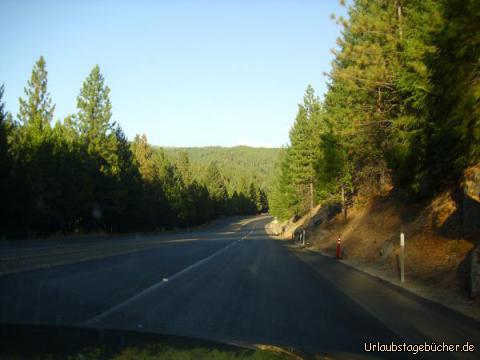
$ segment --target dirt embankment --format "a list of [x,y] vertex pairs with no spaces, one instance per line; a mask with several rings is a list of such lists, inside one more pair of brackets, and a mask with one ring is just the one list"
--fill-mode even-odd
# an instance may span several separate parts
[[[443,193],[433,199],[419,203],[413,203],[394,190],[384,196],[371,199],[365,204],[350,209],[346,220],[341,212],[329,218],[327,210],[319,207],[313,212],[296,222],[277,224],[274,231],[279,232],[283,229],[284,237],[289,238],[296,228],[306,228],[311,250],[334,256],[338,236],[342,241],[342,261],[373,275],[411,290],[419,295],[444,304],[472,316],[480,318],[480,300],[478,296],[475,300],[469,298],[472,284],[471,273],[471,253],[480,243],[480,202],[475,196],[477,190],[475,176],[480,175],[480,165],[468,170],[464,179],[459,187]],[[400,250],[400,232],[405,233],[405,283],[400,285],[398,258]]]

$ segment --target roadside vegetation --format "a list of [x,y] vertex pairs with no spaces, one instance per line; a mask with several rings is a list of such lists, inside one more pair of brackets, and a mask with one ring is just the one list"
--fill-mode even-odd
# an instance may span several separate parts
[[468,293],[473,298],[479,295],[480,213],[480,40],[478,28],[480,21],[480,2],[471,0],[398,0],[354,0],[349,5],[349,19],[333,17],[343,29],[328,78],[328,90],[322,102],[309,85],[290,132],[290,145],[282,149],[276,164],[274,183],[269,200],[271,213],[280,221],[272,224],[273,233],[290,238],[300,228],[306,228],[309,242],[315,250],[335,256],[337,239],[341,237],[343,259],[398,283],[399,232],[406,233],[406,274],[408,286],[418,285],[430,298],[447,299],[444,303],[456,303]]
[[236,346],[224,343],[185,337],[131,331],[37,325],[3,325],[0,329],[2,336],[0,342],[0,359],[75,360],[125,360],[142,359],[146,360],[163,359],[179,360],[188,359],[213,359],[222,360],[237,359],[260,360],[300,359],[300,357],[281,348],[263,345],[247,347]]
[[480,41],[478,35],[478,25],[480,21],[480,2],[471,0],[407,0],[397,1],[375,0],[355,0],[349,7],[349,19],[337,18],[337,23],[343,27],[330,73],[325,74],[329,80],[328,90],[323,101],[316,96],[312,87],[308,87],[290,132],[290,145],[283,149],[277,161],[275,183],[269,200],[271,213],[282,220],[303,215],[317,204],[341,202],[345,211],[354,204],[388,192],[393,188],[411,202],[431,197],[456,184],[467,167],[476,164],[480,159]]
[[[255,150],[239,148],[231,153],[237,155],[237,164],[245,152],[246,167],[232,171],[233,162],[228,169],[219,149],[212,152],[198,164],[195,157],[197,150],[168,150],[169,155],[161,148],[152,146],[145,135],[138,135],[130,142],[119,125],[112,119],[112,105],[109,98],[110,91],[98,66],[94,67],[84,82],[77,98],[77,111],[63,119],[54,122],[55,106],[48,90],[48,76],[45,59],[41,56],[34,66],[24,94],[20,99],[17,117],[8,112],[3,101],[4,87],[0,88],[0,238],[44,236],[54,233],[149,231],[194,226],[222,215],[254,214],[267,211],[266,180],[268,176],[268,166],[258,171],[272,154],[268,152],[256,163]],[[189,156],[195,159],[191,165]]]

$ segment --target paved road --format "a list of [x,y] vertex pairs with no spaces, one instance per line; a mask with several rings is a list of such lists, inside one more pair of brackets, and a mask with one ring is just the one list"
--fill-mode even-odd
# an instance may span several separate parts
[[[4,260],[4,275],[0,276],[0,323],[46,323],[141,330],[253,344],[263,343],[296,348],[311,352],[363,354],[364,341],[387,343],[422,343],[426,341],[461,343],[468,341],[480,347],[480,323],[424,302],[396,290],[332,260],[290,247],[288,243],[271,239],[265,234],[264,226],[271,218],[258,217],[247,219],[228,219],[202,231],[136,238],[123,237],[116,244],[111,238],[104,241],[77,241],[69,245],[48,242],[36,245],[28,243],[21,248],[14,245],[0,247],[0,259],[21,258],[20,266],[12,260]],[[366,355],[387,358],[428,358],[430,354],[415,355],[400,353],[370,353]],[[435,354],[434,358],[468,358],[466,353]],[[71,263],[53,266],[63,257]],[[16,272],[7,274],[9,268]]]

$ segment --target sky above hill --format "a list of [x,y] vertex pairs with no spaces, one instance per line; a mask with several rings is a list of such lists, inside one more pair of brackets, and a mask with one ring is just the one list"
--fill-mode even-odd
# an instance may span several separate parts
[[56,107],[55,119],[59,120],[76,111],[76,98],[84,80],[94,65],[98,63],[112,92],[113,120],[119,122],[130,139],[137,133],[145,133],[152,144],[168,146],[243,145],[273,147],[288,143],[288,133],[307,84],[312,84],[320,96],[325,92],[327,78],[322,74],[329,71],[333,57],[331,53],[341,29],[329,16],[333,13],[344,16],[345,11],[336,0],[223,1],[217,0],[119,1],[107,0],[61,1],[45,0],[41,1],[1,0],[0,5],[2,39],[0,43],[0,82],[5,84],[6,108],[14,114],[18,112],[18,101],[29,78],[34,63],[41,54],[45,57],[49,74],[49,89]]

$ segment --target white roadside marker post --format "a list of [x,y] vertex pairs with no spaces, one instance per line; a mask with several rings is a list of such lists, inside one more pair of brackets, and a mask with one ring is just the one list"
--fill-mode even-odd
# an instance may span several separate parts
[[405,252],[404,254],[405,236],[403,232],[400,235],[400,279],[401,283],[404,283],[405,280],[404,275],[404,260]]

